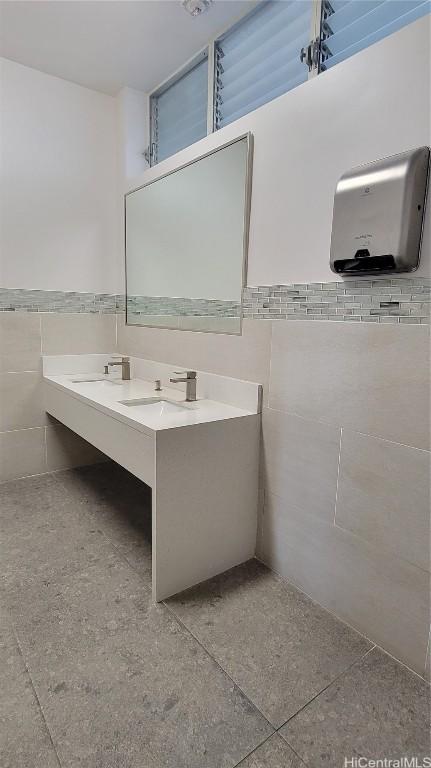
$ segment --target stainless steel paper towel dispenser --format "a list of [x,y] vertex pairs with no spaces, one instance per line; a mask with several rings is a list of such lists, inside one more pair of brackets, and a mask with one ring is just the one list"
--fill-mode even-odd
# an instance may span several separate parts
[[334,200],[330,263],[332,271],[345,275],[405,272],[413,271],[418,268],[425,207],[430,158],[430,151],[426,146],[351,169],[341,177],[337,185]]

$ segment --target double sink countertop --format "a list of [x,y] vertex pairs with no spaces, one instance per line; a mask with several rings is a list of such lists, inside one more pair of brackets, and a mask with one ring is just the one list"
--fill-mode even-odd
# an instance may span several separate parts
[[155,391],[154,382],[132,377],[131,381],[124,381],[116,374],[105,375],[97,373],[86,373],[49,375],[45,372],[44,381],[49,384],[90,406],[138,430],[151,435],[158,431],[253,415],[253,411],[243,409],[224,403],[208,399],[198,399],[193,402],[185,402],[185,392],[176,389],[163,386],[161,391]]

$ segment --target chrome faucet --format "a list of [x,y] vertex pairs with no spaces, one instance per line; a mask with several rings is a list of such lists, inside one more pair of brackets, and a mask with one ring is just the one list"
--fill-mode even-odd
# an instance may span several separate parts
[[[130,372],[130,357],[122,357],[121,360],[115,361],[109,361],[108,364],[109,367],[114,366],[122,366],[122,380],[128,381],[131,379]],[[106,365],[105,367],[105,373],[106,371]]]
[[186,383],[186,401],[190,402],[192,401],[196,401],[196,378],[197,374],[196,371],[184,371],[182,372],[174,372],[176,376],[182,375],[182,378],[170,378],[170,383]]

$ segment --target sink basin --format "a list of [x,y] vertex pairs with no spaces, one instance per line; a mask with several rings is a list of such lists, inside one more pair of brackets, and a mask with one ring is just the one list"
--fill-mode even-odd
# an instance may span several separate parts
[[128,407],[139,408],[144,408],[146,413],[156,416],[160,416],[178,413],[188,410],[187,406],[171,401],[156,397],[148,397],[146,398],[132,399],[119,401],[119,403]]

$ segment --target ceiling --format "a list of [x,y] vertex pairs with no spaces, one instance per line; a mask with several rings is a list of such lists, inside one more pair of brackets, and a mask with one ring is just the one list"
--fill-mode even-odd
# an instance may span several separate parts
[[124,85],[149,92],[168,77],[198,51],[212,38],[256,4],[247,0],[217,0],[203,16],[193,17],[186,12],[178,0],[2,0],[0,4],[0,55],[25,65],[114,96]]

